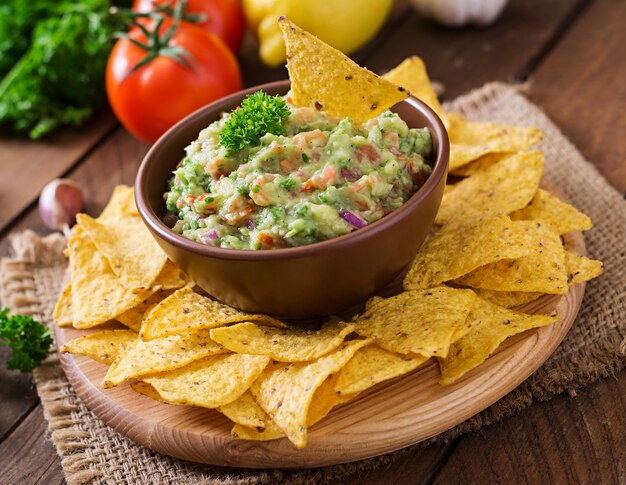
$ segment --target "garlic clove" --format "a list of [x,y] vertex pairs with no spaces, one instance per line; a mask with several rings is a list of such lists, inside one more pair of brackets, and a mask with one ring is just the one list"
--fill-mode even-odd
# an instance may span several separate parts
[[491,24],[498,18],[507,3],[507,0],[412,0],[412,3],[417,12],[426,17],[431,18],[444,25],[451,27],[459,27],[472,24],[483,27]]
[[42,221],[51,229],[67,232],[70,226],[74,224],[76,220],[76,214],[82,210],[84,204],[82,192],[79,186],[73,181],[69,179],[55,179],[48,183],[43,189],[40,195],[39,202],[39,211]]

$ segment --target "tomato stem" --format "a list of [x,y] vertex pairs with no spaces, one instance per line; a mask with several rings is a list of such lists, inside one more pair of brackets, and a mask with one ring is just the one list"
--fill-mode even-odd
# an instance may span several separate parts
[[[154,1],[152,3],[152,10],[145,12],[137,12],[130,9],[122,8],[113,5],[109,10],[110,15],[120,15],[129,19],[146,18],[151,18],[155,14],[164,14],[172,19],[175,13],[174,11],[175,7],[171,7],[175,0],[171,0],[165,4],[159,5]],[[210,17],[203,13],[194,14],[183,12],[182,19],[187,22],[196,24],[207,21]]]
[[[171,2],[163,6],[156,6],[151,12],[143,13],[131,12],[121,9],[117,9],[111,13],[122,13],[131,19],[130,25],[139,28],[146,38],[147,42],[143,43],[133,38],[127,33],[116,33],[115,37],[126,39],[147,53],[143,59],[129,70],[127,77],[159,56],[169,57],[191,71],[193,67],[191,62],[193,58],[186,50],[179,46],[169,45],[180,24],[180,20],[184,18],[187,0],[179,0],[172,10]],[[172,23],[163,35],[159,34],[166,17],[171,13]],[[139,19],[150,18],[155,22],[153,30],[149,30]]]

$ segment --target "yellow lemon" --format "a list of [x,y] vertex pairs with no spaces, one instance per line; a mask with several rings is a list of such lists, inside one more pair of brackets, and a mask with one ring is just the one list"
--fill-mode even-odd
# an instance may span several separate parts
[[297,0],[244,0],[243,4],[248,24],[252,29],[257,31],[260,43],[260,56],[267,65],[275,67],[285,62],[285,46],[277,20],[283,14],[300,27],[312,33],[325,42],[347,54],[354,52],[374,37],[384,23],[390,11],[393,0],[349,0],[340,2],[336,0],[319,0],[312,2]]

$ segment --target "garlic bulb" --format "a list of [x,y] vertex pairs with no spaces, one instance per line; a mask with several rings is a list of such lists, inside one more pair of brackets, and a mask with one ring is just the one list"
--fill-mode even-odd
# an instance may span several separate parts
[[45,186],[40,195],[39,202],[39,211],[41,219],[49,228],[63,231],[69,234],[69,227],[75,223],[76,215],[83,208],[83,197],[80,188],[74,181],[67,179],[55,179]]
[[508,0],[412,0],[412,3],[418,13],[434,19],[445,26],[458,27],[471,24],[481,26],[486,26],[494,22],[501,13]]

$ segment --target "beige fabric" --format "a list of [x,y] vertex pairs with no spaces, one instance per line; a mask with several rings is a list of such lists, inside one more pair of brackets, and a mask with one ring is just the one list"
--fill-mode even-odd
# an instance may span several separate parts
[[[522,410],[535,401],[548,399],[566,390],[572,391],[621,370],[626,361],[626,202],[575,149],[541,111],[518,94],[514,88],[500,84],[490,84],[452,102],[447,108],[464,114],[471,119],[537,126],[546,132],[540,148],[545,152],[547,175],[576,206],[592,217],[595,227],[585,235],[591,256],[605,261],[605,274],[589,284],[580,314],[563,343],[542,368],[510,394],[483,412],[433,440],[442,441],[479,428]],[[62,372],[55,356],[51,356],[34,374],[52,438],[61,457],[63,469],[70,484],[86,483],[97,484],[113,483],[136,484],[154,483],[181,484],[212,484],[329,483],[385,466],[407,453],[416,452],[423,444],[361,462],[309,470],[247,470],[199,465],[160,455],[135,444],[106,426],[86,408],[73,392]],[[49,325],[55,300],[60,290],[67,264],[62,254],[64,239],[58,235],[40,239],[30,231],[14,237],[14,257],[0,263],[0,300],[16,312],[28,313]]]

